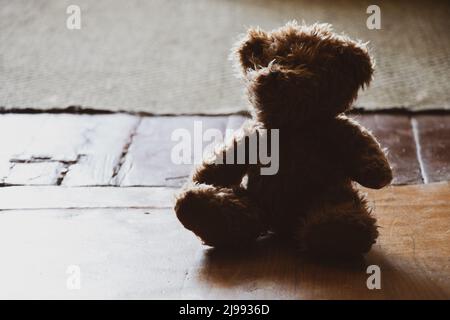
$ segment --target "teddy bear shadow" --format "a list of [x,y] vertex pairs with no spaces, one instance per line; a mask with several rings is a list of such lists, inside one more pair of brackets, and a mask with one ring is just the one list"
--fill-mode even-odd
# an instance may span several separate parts
[[[389,299],[420,298],[417,292],[404,292],[396,290],[396,286],[415,288],[426,280],[421,274],[410,274],[394,265],[382,250],[374,249],[365,257],[361,256],[350,259],[322,259],[299,252],[296,248],[288,245],[285,241],[274,236],[270,236],[259,240],[251,246],[234,249],[220,249],[210,248],[205,251],[202,263],[198,271],[203,281],[207,281],[213,287],[228,290],[242,289],[245,297],[252,297],[253,293],[257,296],[273,298],[308,298],[331,299],[335,298],[348,299]],[[367,279],[371,274],[367,271],[367,267],[373,264],[379,265],[383,273],[393,283],[389,283],[383,279],[383,290],[369,290],[367,286]]]
[[235,248],[209,248],[205,250],[203,260],[201,271],[205,278],[226,286],[246,280],[269,278],[273,280],[283,280],[290,281],[286,271],[299,266],[309,264],[316,264],[325,267],[331,267],[344,270],[363,271],[365,265],[363,257],[356,257],[349,259],[330,258],[326,259],[317,257],[303,253],[283,239],[274,235],[270,235],[259,239],[253,244]]

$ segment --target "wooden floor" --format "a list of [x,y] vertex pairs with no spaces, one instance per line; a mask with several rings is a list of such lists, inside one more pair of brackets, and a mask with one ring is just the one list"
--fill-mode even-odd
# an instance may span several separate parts
[[[261,240],[251,248],[243,248],[241,252],[219,252],[204,246],[178,223],[173,213],[174,194],[187,178],[192,165],[174,165],[170,158],[171,148],[178,142],[170,140],[174,129],[183,128],[193,132],[197,120],[203,128],[235,129],[246,119],[241,116],[187,117],[144,117],[122,114],[95,115],[51,114],[2,114],[0,118],[0,249],[2,256],[0,267],[0,298],[183,298],[204,299],[208,298],[255,299],[450,299],[450,183],[450,115],[364,114],[355,117],[366,126],[370,128],[388,150],[395,176],[394,186],[378,191],[366,190],[381,227],[379,241],[365,259],[344,264],[329,264],[311,260],[271,238]],[[366,285],[367,278],[366,267],[374,264],[380,266],[382,286],[380,290],[369,290]],[[80,267],[82,285],[78,291],[67,288],[70,266]]]

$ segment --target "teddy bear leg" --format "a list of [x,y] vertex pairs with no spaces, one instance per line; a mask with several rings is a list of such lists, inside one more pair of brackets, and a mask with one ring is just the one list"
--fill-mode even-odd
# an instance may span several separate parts
[[202,239],[205,244],[216,247],[234,246],[254,240],[265,231],[266,231],[261,220],[261,211],[248,196],[245,189],[241,188],[221,188],[202,184],[193,186],[178,197],[175,208],[177,216],[180,221],[185,227],[193,232]]
[[307,217],[302,221],[298,235],[301,242],[301,246],[313,255],[324,257],[333,258],[359,256],[369,251],[375,242],[378,235],[376,220],[371,214],[365,199],[355,191],[354,195],[344,201],[336,202],[335,201],[323,202],[308,213]]

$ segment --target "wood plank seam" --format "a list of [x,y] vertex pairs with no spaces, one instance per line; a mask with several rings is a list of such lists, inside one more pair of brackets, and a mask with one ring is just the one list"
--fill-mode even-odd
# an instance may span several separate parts
[[[77,163],[79,159],[73,160],[56,160],[51,158],[43,157],[33,157],[30,159],[25,159],[11,158],[9,161],[12,163],[39,163],[46,162],[44,163],[52,162],[56,162],[66,164],[73,164]],[[79,154],[79,156],[84,156],[83,154]]]
[[[117,176],[119,173],[125,161],[127,155],[134,141],[134,139],[142,122],[143,118],[138,116],[138,120],[129,135],[128,141],[127,142],[124,146],[119,160],[117,164],[113,169],[113,173],[110,179],[110,185],[115,185],[114,181]],[[120,181],[116,184],[120,186]]]
[[426,171],[425,170],[424,165],[420,140],[417,121],[414,117],[410,117],[411,124],[413,135],[414,140],[416,145],[417,159],[419,163],[421,175],[423,182],[423,183],[428,184],[429,182]]
[[71,165],[76,164],[80,159],[80,158],[84,156],[83,154],[79,154],[76,160],[57,160],[47,157],[33,157],[30,159],[24,159],[14,158],[14,157],[9,160],[10,166],[8,175],[2,178],[0,182],[0,187],[15,186],[23,185],[24,184],[9,183],[5,181],[10,175],[12,171],[17,164],[32,164],[39,163],[46,164],[55,163],[62,164],[63,167],[56,180],[56,185],[60,186]]
[[79,162],[80,159],[86,155],[80,154],[78,154],[77,157],[78,158],[74,161],[61,161],[62,164],[63,162],[64,167],[57,179],[56,184],[56,185],[61,186],[64,179],[69,171],[71,166]]
[[9,174],[14,166],[15,164],[9,161],[9,166],[7,170],[6,175],[2,175],[0,178],[0,187],[8,186],[10,184],[8,184],[4,181],[8,178]]
[[115,186],[89,187],[68,187],[51,185],[53,186],[12,186],[0,188],[0,210],[13,209],[36,209],[41,208],[45,209],[82,208],[115,208],[119,207],[124,208],[173,208],[176,194],[178,191],[178,187],[119,187]]

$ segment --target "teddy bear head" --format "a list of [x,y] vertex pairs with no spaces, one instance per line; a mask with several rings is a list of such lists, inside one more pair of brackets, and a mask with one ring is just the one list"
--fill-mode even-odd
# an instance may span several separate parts
[[271,32],[266,32],[257,27],[249,29],[244,39],[237,43],[235,52],[243,75],[246,80],[249,98],[256,112],[256,117],[269,127],[275,128],[327,117],[334,117],[350,108],[352,103],[356,99],[359,88],[363,88],[371,81],[373,70],[373,62],[365,45],[359,42],[354,41],[345,36],[333,33],[331,25],[327,24],[299,25],[295,22],[290,22],[284,26]]

